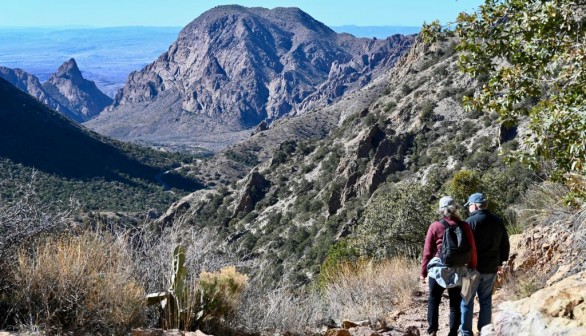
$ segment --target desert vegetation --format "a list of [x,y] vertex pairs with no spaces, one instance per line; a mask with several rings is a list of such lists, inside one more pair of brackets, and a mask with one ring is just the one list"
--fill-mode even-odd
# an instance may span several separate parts
[[[344,319],[383,321],[408,305],[417,286],[418,263],[428,223],[438,218],[436,201],[447,193],[463,204],[470,193],[482,192],[488,196],[490,209],[504,219],[510,234],[532,230],[542,224],[574,238],[570,252],[584,251],[584,159],[583,76],[583,44],[579,43],[583,27],[575,19],[573,2],[488,2],[479,15],[461,16],[457,30],[443,33],[437,23],[430,26],[379,89],[381,93],[367,108],[345,115],[325,139],[283,140],[270,159],[260,162],[256,147],[239,152],[237,145],[219,156],[254,170],[241,180],[225,181],[218,187],[195,192],[162,215],[157,211],[126,223],[86,211],[98,206],[116,210],[158,208],[178,195],[151,188],[152,194],[119,189],[112,181],[93,180],[79,201],[66,202],[57,192],[43,186],[49,175],[38,184],[25,169],[3,169],[0,213],[0,326],[13,330],[41,330],[49,335],[86,333],[123,335],[136,326],[200,330],[220,335],[273,333],[310,334]],[[505,280],[503,293],[513,298],[525,298],[546,284],[537,277],[517,273]],[[162,168],[175,159],[187,164],[191,159],[180,155],[160,156],[131,147],[127,148],[137,159]],[[541,41],[553,41],[555,33],[547,28],[559,24],[561,19],[572,21],[560,44],[541,46]],[[527,57],[509,53],[509,41],[526,47]],[[508,34],[508,30],[529,32],[543,27],[536,36],[519,34],[528,42]],[[508,65],[478,62],[507,57]],[[543,20],[526,19],[522,11],[530,11]],[[506,29],[492,36],[495,20]],[[509,21],[496,20],[510,11]],[[145,183],[142,179],[130,179],[136,186]],[[542,46],[548,53],[532,54]],[[534,77],[523,78],[525,69]],[[75,188],[72,181],[63,184]]]

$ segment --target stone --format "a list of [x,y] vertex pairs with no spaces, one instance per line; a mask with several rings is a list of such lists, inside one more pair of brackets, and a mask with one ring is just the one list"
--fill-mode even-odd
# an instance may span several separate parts
[[349,330],[341,328],[334,328],[336,329],[331,329],[326,332],[324,336],[352,336]]
[[343,327],[341,328],[347,329],[354,328],[360,326],[356,323],[348,320],[343,320],[341,326]]
[[253,210],[257,202],[261,200],[264,196],[266,192],[270,185],[270,182],[265,179],[257,170],[253,170],[246,179],[245,184],[240,195],[239,200],[234,213],[235,215],[240,212],[248,213]]
[[380,333],[377,332],[368,327],[358,327],[351,332],[352,336],[381,336]]
[[408,326],[406,330],[404,335],[407,336],[420,336],[420,332],[418,328],[415,326]]
[[202,330],[197,330],[197,331],[190,333],[185,333],[185,336],[214,336],[212,335],[206,334],[201,331]]

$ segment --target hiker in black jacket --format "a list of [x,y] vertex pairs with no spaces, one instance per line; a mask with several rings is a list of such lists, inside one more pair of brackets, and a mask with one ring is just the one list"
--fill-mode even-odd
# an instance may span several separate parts
[[477,327],[480,332],[482,327],[491,323],[492,297],[492,291],[495,280],[498,273],[502,272],[502,263],[508,260],[509,254],[509,239],[507,231],[503,222],[499,217],[491,213],[487,208],[488,203],[486,197],[481,193],[475,193],[470,196],[466,205],[471,213],[467,220],[470,225],[474,235],[477,252],[477,269],[480,274],[480,281],[471,299],[467,305],[463,300],[461,304],[462,322],[462,335],[468,336],[472,336],[472,322],[474,303],[474,296],[478,295],[480,308]]

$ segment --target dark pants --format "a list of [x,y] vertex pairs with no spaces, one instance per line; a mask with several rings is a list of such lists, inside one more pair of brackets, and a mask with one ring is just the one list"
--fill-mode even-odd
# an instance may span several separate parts
[[[431,278],[428,278],[429,286],[428,317],[429,328],[428,329],[428,334],[439,330],[439,305],[441,301],[442,295],[445,289],[437,283],[435,279]],[[448,288],[450,307],[450,314],[449,321],[450,329],[449,336],[457,336],[461,318],[460,304],[462,299],[461,296],[461,287]]]

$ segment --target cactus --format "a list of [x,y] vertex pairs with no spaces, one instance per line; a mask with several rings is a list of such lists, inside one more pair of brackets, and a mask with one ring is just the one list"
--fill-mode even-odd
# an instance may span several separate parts
[[185,311],[185,307],[182,307],[182,303],[186,302],[185,298],[187,293],[184,283],[187,272],[184,266],[185,262],[185,251],[184,247],[179,245],[174,249],[173,256],[173,270],[171,274],[169,288],[165,291],[153,293],[147,295],[147,305],[153,305],[160,304],[163,311],[164,322],[170,328],[179,328],[182,320],[181,316]]

